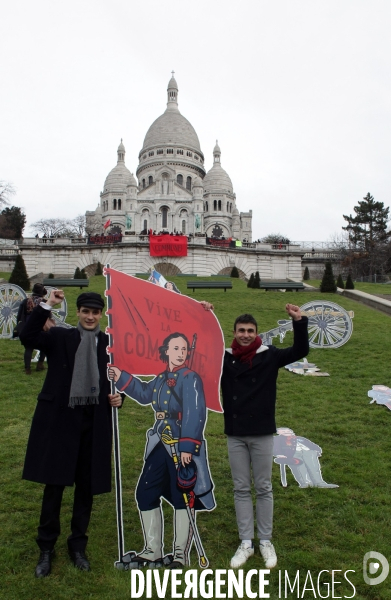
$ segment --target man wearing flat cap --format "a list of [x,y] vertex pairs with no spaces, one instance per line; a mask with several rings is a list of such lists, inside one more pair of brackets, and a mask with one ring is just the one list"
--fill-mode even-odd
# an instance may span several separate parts
[[75,485],[71,532],[68,538],[68,551],[73,564],[81,570],[90,571],[90,565],[85,553],[88,537],[86,533],[89,523],[94,495],[109,492],[111,488],[111,441],[112,434],[111,407],[121,407],[122,401],[120,394],[111,394],[106,372],[109,357],[106,352],[109,337],[100,331],[99,324],[104,306],[104,300],[99,294],[92,292],[80,294],[77,299],[77,314],[79,321],[77,327],[70,329],[55,327],[45,332],[41,330],[51,308],[63,300],[65,294],[60,290],[52,290],[48,300],[35,307],[20,337],[23,344],[44,351],[48,358],[48,370],[42,390],[39,395],[29,437],[23,474],[24,479],[45,484],[37,540],[40,554],[35,573],[36,577],[44,577],[50,574],[55,544],[60,533],[60,511],[64,487]]

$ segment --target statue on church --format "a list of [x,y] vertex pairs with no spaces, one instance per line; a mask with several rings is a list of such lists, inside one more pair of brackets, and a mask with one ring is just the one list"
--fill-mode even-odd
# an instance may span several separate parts
[[127,215],[126,218],[126,230],[130,230],[132,225],[132,219],[130,215]]
[[168,195],[169,191],[169,182],[167,176],[163,176],[162,185],[162,191],[163,195]]
[[201,226],[201,220],[200,215],[196,214],[195,217],[195,226],[196,230],[199,230]]

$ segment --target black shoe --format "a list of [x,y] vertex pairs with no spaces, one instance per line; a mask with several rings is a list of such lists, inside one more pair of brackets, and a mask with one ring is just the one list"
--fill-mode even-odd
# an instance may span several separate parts
[[51,572],[51,566],[52,560],[54,556],[54,549],[52,550],[41,550],[38,562],[35,571],[35,576],[38,578],[42,578],[48,576]]
[[89,561],[88,560],[84,552],[82,551],[74,551],[76,552],[69,551],[69,554],[74,566],[80,570],[85,571],[89,571],[91,570]]
[[185,567],[182,563],[176,560],[174,560],[174,561],[167,565],[167,568],[171,570],[182,569],[186,568]]

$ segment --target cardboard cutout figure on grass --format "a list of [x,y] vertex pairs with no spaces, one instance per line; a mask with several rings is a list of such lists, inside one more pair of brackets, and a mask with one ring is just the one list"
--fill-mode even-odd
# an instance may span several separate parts
[[[124,553],[122,519],[121,486],[117,484],[117,518],[119,537],[119,560],[116,567],[127,569],[148,567],[155,568],[164,565],[179,568],[189,564],[190,549],[194,540],[201,567],[209,566],[196,524],[197,510],[214,510],[215,502],[204,433],[208,409],[221,412],[219,388],[224,348],[223,334],[215,315],[193,299],[162,288],[157,291],[155,285],[106,267],[107,289],[111,363],[108,373],[113,385],[141,405],[151,406],[154,412],[154,422],[148,431],[143,466],[135,494],[144,536],[144,549]],[[163,547],[164,530],[162,498],[174,508],[174,530],[173,553],[165,555]],[[153,376],[150,381],[143,381],[134,375]],[[119,475],[119,463],[115,470]]]
[[373,385],[371,390],[368,391],[368,397],[372,398],[371,403],[383,404],[391,411],[391,390],[389,387],[382,385]]
[[329,484],[324,481],[321,472],[321,468],[318,457],[322,456],[322,448],[310,440],[300,436],[296,436],[292,429],[284,428],[277,428],[277,434],[274,438],[273,454],[275,457],[274,462],[280,465],[281,483],[283,487],[287,487],[286,472],[286,466],[289,466],[295,479],[301,488],[311,487],[336,488],[340,486],[333,484]]
[[320,372],[320,370],[315,363],[309,363],[305,357],[303,361],[298,361],[289,364],[285,366],[285,369],[296,374],[308,376],[329,376],[329,374],[325,372]]

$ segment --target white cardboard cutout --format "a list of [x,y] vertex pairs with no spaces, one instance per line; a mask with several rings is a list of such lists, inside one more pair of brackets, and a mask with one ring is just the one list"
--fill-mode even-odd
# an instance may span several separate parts
[[289,467],[296,481],[301,488],[315,487],[328,488],[336,488],[340,486],[333,484],[328,484],[323,480],[319,458],[322,454],[322,448],[308,439],[300,436],[296,436],[292,429],[283,427],[277,429],[277,434],[274,438],[274,446],[273,448],[274,462],[280,466],[281,483],[283,487],[287,487],[286,471],[286,466]]

